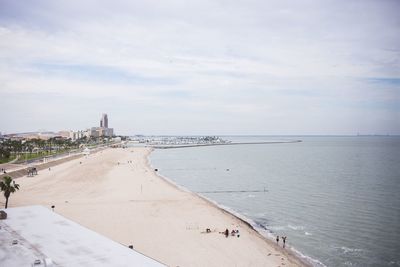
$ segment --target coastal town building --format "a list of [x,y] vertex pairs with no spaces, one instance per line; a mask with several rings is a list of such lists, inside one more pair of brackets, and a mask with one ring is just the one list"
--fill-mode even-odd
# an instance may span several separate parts
[[100,127],[107,128],[108,128],[108,118],[107,114],[102,114],[102,118],[100,122]]
[[107,114],[102,114],[102,117],[100,121],[100,127],[92,127],[90,131],[90,136],[97,137],[113,137],[114,134],[113,129],[114,128],[108,128],[108,118]]
[[113,130],[112,128],[96,127],[92,127],[90,132],[90,136],[97,137],[112,137],[113,135]]
[[71,131],[69,131],[69,137],[67,137],[73,141],[80,139],[85,137],[88,138],[91,136],[91,132],[90,129],[86,129],[88,130]]

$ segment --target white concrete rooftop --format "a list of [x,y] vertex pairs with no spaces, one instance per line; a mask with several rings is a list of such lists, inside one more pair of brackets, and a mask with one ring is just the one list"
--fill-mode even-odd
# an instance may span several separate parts
[[50,210],[41,206],[25,206],[27,207],[9,208],[4,210],[8,216],[6,220],[0,220],[0,267],[33,266],[37,267],[44,266],[97,266],[164,266],[164,265],[134,250],[128,248],[74,222],[65,218]]

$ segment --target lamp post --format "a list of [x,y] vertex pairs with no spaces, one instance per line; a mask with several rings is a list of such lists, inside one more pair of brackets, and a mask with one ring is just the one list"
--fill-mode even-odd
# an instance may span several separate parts
[[26,147],[25,150],[25,159],[27,165],[27,153],[28,147]]

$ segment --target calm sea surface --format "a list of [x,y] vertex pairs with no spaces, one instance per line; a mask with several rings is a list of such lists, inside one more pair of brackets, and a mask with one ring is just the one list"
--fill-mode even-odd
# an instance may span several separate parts
[[236,141],[261,141],[302,139],[301,143],[224,146],[155,150],[150,159],[153,166],[159,169],[160,173],[178,184],[195,192],[238,190],[266,190],[266,192],[222,193],[200,193],[204,196],[224,207],[244,216],[266,236],[287,235],[288,244],[304,256],[313,259],[314,265],[339,266],[400,266],[400,137],[224,137]]

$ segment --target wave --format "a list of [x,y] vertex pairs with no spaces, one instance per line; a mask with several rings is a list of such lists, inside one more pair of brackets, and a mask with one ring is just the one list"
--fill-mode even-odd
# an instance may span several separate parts
[[344,254],[359,253],[364,252],[364,250],[363,249],[355,248],[350,248],[343,246],[341,247],[336,247],[336,248],[341,250],[343,253]]
[[304,226],[297,226],[289,224],[288,223],[288,228],[292,229],[293,230],[304,230]]
[[400,266],[400,260],[396,261],[391,261],[387,264],[390,266]]
[[286,229],[286,227],[284,226],[272,226],[269,228],[273,231],[282,231]]
[[296,256],[302,259],[311,264],[315,267],[328,267],[320,261],[304,254],[303,254],[299,251],[292,247],[289,248],[294,252],[294,253]]

